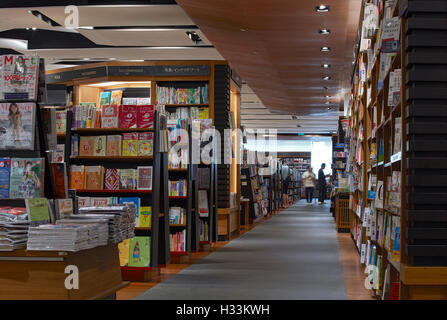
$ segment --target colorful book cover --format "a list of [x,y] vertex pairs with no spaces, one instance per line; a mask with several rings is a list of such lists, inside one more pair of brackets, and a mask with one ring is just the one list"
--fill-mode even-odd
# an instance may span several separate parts
[[11,161],[10,188],[10,198],[39,198],[43,196],[43,192],[44,162],[42,158],[12,158]]
[[111,90],[111,95],[110,104],[113,105],[119,105],[121,104],[122,94],[123,93],[122,90],[113,90],[112,92]]
[[117,128],[118,126],[118,105],[114,104],[108,104],[102,106],[101,120],[101,124],[102,128]]
[[111,203],[112,202],[110,197],[91,197],[90,200],[90,206],[100,207],[104,207],[110,205]]
[[35,198],[33,199],[26,199],[25,202],[27,211],[29,215],[30,221],[30,226],[35,226],[43,224],[48,224],[50,221],[50,214],[48,204],[48,200],[45,198]]
[[125,156],[136,156],[138,155],[137,146],[138,137],[138,133],[123,133],[122,146],[122,155]]
[[66,180],[67,174],[66,167],[66,163],[51,163],[50,166],[51,166],[51,170],[52,176],[54,180],[54,188],[57,197],[63,199],[68,197],[68,184]]
[[108,190],[118,190],[119,188],[119,176],[118,169],[112,168],[114,169],[110,169],[110,168],[105,170],[105,189]]
[[149,105],[151,104],[151,100],[150,97],[145,97],[143,98],[136,98],[136,103],[134,104],[139,105]]
[[108,135],[106,139],[107,139],[106,155],[109,156],[121,156],[122,142],[122,136],[120,135]]
[[65,134],[66,132],[66,114],[67,114],[66,110],[56,110],[56,130],[58,134]]
[[133,105],[120,105],[119,110],[119,128],[137,128],[137,106]]
[[103,167],[101,166],[86,166],[85,169],[85,189],[88,190],[102,190],[103,188]]
[[126,97],[128,98],[122,98],[122,105],[137,105],[137,98],[132,98]]
[[120,182],[119,189],[122,190],[131,190],[136,189],[136,170],[134,169],[119,169],[119,176]]
[[137,146],[138,152],[138,156],[152,156],[153,154],[153,133],[151,132],[142,132],[138,134],[138,141]]
[[0,198],[4,199],[9,198],[10,178],[11,163],[11,159],[9,158],[0,158]]
[[100,93],[99,106],[99,107],[101,110],[103,105],[108,105],[110,104],[111,96],[111,92],[109,91],[105,91]]
[[124,241],[118,244],[119,256],[120,262],[120,266],[128,266],[129,258],[129,253],[130,239],[125,239]]
[[0,144],[0,150],[34,150],[35,130],[35,103],[0,103],[0,131],[1,135]]
[[144,190],[152,190],[152,166],[140,166],[142,167],[137,167],[137,189]]
[[141,105],[137,106],[137,127],[140,128],[153,128],[154,116],[154,106],[152,105]]
[[90,200],[92,199],[89,197],[76,197],[77,199],[77,204],[78,208],[87,207],[89,207],[91,204]]
[[65,145],[63,144],[57,144],[55,150],[53,150],[52,157],[52,162],[55,163],[60,163],[64,162],[65,152]]
[[152,207],[150,206],[141,206],[140,209],[139,216],[139,220],[138,227],[150,228],[151,227]]
[[209,108],[207,107],[200,107],[199,110],[199,119],[207,119],[211,118],[209,116]]
[[15,55],[5,55],[0,57],[2,60],[0,65],[2,65],[0,86],[0,100],[37,100],[39,65],[39,59],[37,56]]
[[94,142],[93,155],[96,156],[105,156],[106,154],[106,136],[95,136],[94,138]]
[[69,189],[73,189],[78,190],[84,189],[85,175],[85,166],[83,165],[73,165],[70,167],[69,188]]
[[55,203],[57,215],[57,220],[61,219],[65,219],[69,217],[70,214],[73,214],[73,201],[70,197],[66,199],[55,199]]
[[150,237],[135,237],[130,240],[129,251],[129,261],[128,265],[136,267],[150,267],[150,255],[151,251],[150,244],[151,240]]
[[95,137],[91,136],[80,136],[79,141],[79,156],[93,156],[94,150]]

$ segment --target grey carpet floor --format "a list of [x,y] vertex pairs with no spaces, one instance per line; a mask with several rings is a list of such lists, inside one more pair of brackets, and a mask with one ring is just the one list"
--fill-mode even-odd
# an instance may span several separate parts
[[328,205],[320,205],[314,204],[309,208],[303,200],[287,209],[211,254],[135,298],[139,300],[156,299],[176,299],[185,300],[214,299],[225,300],[234,299],[238,300],[255,299],[281,300],[330,299],[346,299],[345,284],[334,221],[329,211]]

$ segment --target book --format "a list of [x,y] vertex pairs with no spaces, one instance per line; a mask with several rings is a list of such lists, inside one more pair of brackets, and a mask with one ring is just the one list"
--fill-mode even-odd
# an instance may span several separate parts
[[106,138],[106,144],[107,142],[106,151],[106,155],[109,156],[121,156],[122,144],[122,136],[120,135],[107,135]]
[[0,100],[37,100],[39,67],[39,57],[34,55],[3,55],[1,58],[1,64],[0,95]]
[[79,141],[79,156],[93,156],[94,152],[95,138],[94,136],[80,136]]
[[103,183],[104,179],[103,174],[104,174],[102,166],[86,166],[85,169],[85,185],[84,189],[89,190],[102,190],[103,188]]
[[402,119],[401,117],[397,117],[395,118],[394,129],[394,137],[393,154],[395,154],[402,151]]
[[137,155],[140,156],[152,156],[153,154],[153,133],[151,132],[140,132],[138,134],[137,151]]
[[73,189],[78,190],[84,189],[85,175],[85,166],[83,165],[71,165],[70,168],[69,185],[69,189]]
[[120,266],[128,266],[129,258],[129,253],[130,239],[125,239],[125,240],[119,243],[118,245],[120,264]]
[[79,155],[79,135],[77,134],[73,134],[71,137],[71,156],[75,157]]
[[104,182],[106,191],[107,190],[118,190],[119,188],[119,174],[118,169],[112,168],[113,169],[109,168],[105,170],[105,182]]
[[154,118],[154,106],[152,105],[138,105],[137,108],[137,127],[140,128],[153,128]]
[[95,207],[105,207],[113,203],[111,197],[91,197],[89,201],[90,202],[90,206]]
[[141,206],[140,209],[139,216],[139,220],[138,227],[151,228],[152,211],[152,207],[150,206]]
[[400,102],[401,79],[401,69],[394,69],[396,70],[390,72],[389,79],[388,100],[388,106],[397,106]]
[[25,199],[25,203],[30,222],[30,226],[35,226],[43,224],[48,224],[50,221],[50,214],[49,210],[48,201],[46,198],[35,198],[33,199]]
[[117,128],[118,126],[118,105],[116,104],[107,104],[102,106],[101,117],[101,127],[104,128]]
[[378,208],[383,209],[383,199],[384,194],[383,181],[379,180],[377,182],[377,187],[375,195],[376,196],[375,199],[374,204],[375,208]]
[[108,105],[110,104],[111,96],[111,92],[109,91],[104,91],[100,93],[99,105],[98,103],[100,109],[102,109],[103,104],[104,105]]
[[119,187],[120,190],[129,190],[136,189],[136,170],[134,169],[118,169],[120,182]]
[[82,197],[76,196],[78,210],[80,208],[86,207],[90,207],[90,197]]
[[66,110],[56,110],[56,128],[57,134],[65,134],[66,132],[66,117],[67,113]]
[[129,261],[128,265],[135,267],[150,267],[151,241],[150,237],[142,237],[138,236],[130,239],[129,250]]
[[36,107],[34,103],[0,103],[0,131],[1,135],[0,144],[0,150],[34,150],[35,138],[35,109]]
[[12,158],[11,161],[10,186],[10,198],[39,198],[43,196],[44,172],[44,158]]
[[137,169],[137,189],[142,190],[152,190],[152,166],[138,166]]
[[73,214],[73,202],[71,198],[66,198],[68,199],[55,199],[56,220],[65,219],[69,218],[70,215]]
[[139,105],[149,105],[151,104],[151,100],[150,97],[138,97],[140,98],[136,98],[136,103],[134,104]]
[[199,198],[199,213],[200,217],[208,217],[209,213],[208,200],[208,195],[206,190],[199,190],[198,196]]
[[67,198],[68,196],[68,181],[66,180],[67,176],[67,170],[66,163],[51,163],[50,165],[51,171],[51,175],[53,179],[53,184],[56,195],[59,198]]
[[51,161],[53,163],[60,163],[64,162],[65,154],[65,145],[63,144],[57,144],[55,150],[52,150]]
[[122,101],[122,105],[137,105],[137,98],[132,98],[126,97],[124,98],[123,96]]
[[137,143],[138,139],[138,133],[123,133],[122,138],[122,155],[125,156],[137,156],[138,154],[138,147]]
[[119,110],[119,128],[137,128],[137,106],[127,105],[120,105]]
[[93,156],[105,156],[106,154],[106,136],[94,136],[94,143],[93,152]]
[[121,104],[122,94],[123,94],[122,90],[112,90],[111,93],[110,104],[113,105],[119,105]]
[[11,160],[10,158],[0,158],[0,198],[6,199],[9,198],[10,180]]

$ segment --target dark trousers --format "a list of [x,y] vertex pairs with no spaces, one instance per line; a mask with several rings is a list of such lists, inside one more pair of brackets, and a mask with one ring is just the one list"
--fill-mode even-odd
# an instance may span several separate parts
[[307,203],[311,203],[312,201],[314,189],[313,187],[307,187],[305,188],[306,192],[306,195]]
[[324,201],[326,197],[326,185],[322,185],[318,187],[319,195],[319,202],[324,202]]

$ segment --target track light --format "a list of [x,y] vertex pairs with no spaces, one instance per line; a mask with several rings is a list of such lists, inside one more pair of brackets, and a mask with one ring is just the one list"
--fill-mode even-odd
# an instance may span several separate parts
[[330,76],[326,76],[322,78],[322,79],[327,81],[331,79],[331,77]]
[[329,68],[331,66],[328,64],[322,64],[321,67],[325,68]]
[[329,52],[331,49],[328,47],[321,47],[320,50],[322,52]]
[[203,42],[199,35],[194,31],[187,31],[186,33],[188,36],[196,45],[203,44]]
[[329,34],[332,32],[328,29],[320,29],[318,32],[321,34],[326,34],[324,35]]

